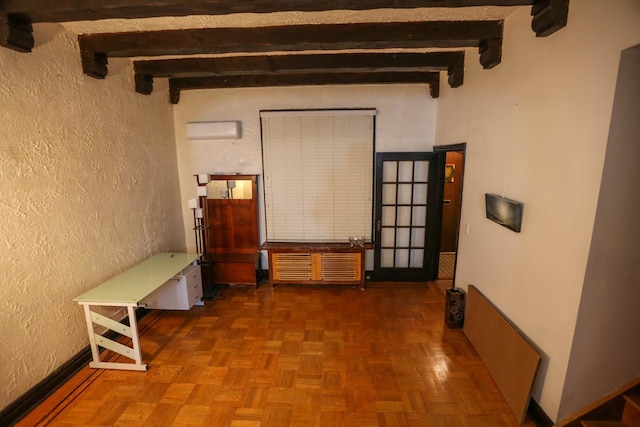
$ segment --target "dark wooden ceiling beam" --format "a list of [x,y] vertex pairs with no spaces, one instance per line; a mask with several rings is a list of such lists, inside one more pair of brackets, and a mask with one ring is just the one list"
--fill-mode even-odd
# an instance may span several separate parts
[[224,15],[238,13],[265,13],[285,11],[295,11],[306,12],[336,10],[408,9],[437,7],[442,8],[454,8],[474,6],[531,6],[538,0],[355,0],[255,0],[251,1],[233,0],[156,0],[152,1],[116,0],[57,0],[53,1],[33,0],[4,0],[1,5],[8,13],[19,14],[29,18],[31,22],[63,22],[122,18],[126,19],[169,16],[210,15]]
[[358,84],[397,84],[401,83],[426,84],[430,85],[430,95],[436,99],[439,95],[439,72],[394,71],[396,72],[379,72],[361,73],[357,72],[325,73],[298,73],[290,74],[240,75],[174,78],[169,78],[170,101],[175,104],[179,102],[181,90],[204,89],[262,87],[333,85]]
[[464,52],[402,53],[349,53],[327,54],[242,56],[211,58],[192,58],[134,61],[136,91],[143,94],[150,94],[153,88],[153,78],[158,77],[169,77],[173,78],[219,76],[312,73],[337,73],[352,72],[365,73],[391,71],[440,71],[445,69],[448,73],[450,86],[455,87],[462,85],[464,76]]
[[399,48],[435,48],[478,47],[483,39],[502,39],[503,22],[498,20],[484,21],[435,21],[301,25],[242,28],[201,28],[195,29],[87,34],[78,36],[81,51],[106,53],[108,57],[122,57],[226,53],[235,52],[253,52]]
[[84,73],[95,78],[105,78],[103,57],[135,57],[169,55],[219,54],[235,52],[256,53],[262,52],[324,50],[411,48],[450,48],[486,46],[492,50],[491,63],[482,63],[487,69],[500,63],[501,49],[495,48],[502,45],[503,21],[427,21],[422,22],[337,24],[277,26],[252,28],[213,28],[79,35],[79,42]]
[[264,0],[255,1],[223,0],[156,0],[152,2],[145,1],[113,0],[59,0],[53,1],[31,0],[0,0],[0,45],[22,52],[29,52],[34,45],[31,23],[54,22],[85,21],[120,18],[128,19],[171,16],[208,15],[224,15],[236,13],[263,13],[295,11],[304,12],[338,10],[407,9],[436,7],[443,8],[459,8],[473,6],[532,6],[532,28],[538,36],[547,36],[564,27],[567,23],[569,0],[405,0],[401,2],[394,0]]
[[155,60],[134,60],[134,70],[140,73],[147,74],[157,77],[195,77],[208,74],[226,75],[225,74],[276,72],[296,71],[305,72],[323,69],[386,69],[423,68],[428,71],[445,70],[455,65],[464,64],[464,51],[455,51],[453,52],[429,52],[425,53],[405,52],[372,52],[338,53],[271,55],[237,56],[198,58],[186,58]]

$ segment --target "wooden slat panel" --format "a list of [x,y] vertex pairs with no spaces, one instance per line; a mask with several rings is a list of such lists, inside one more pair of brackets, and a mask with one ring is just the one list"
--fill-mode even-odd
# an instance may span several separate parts
[[322,279],[328,282],[333,281],[342,282],[359,280],[360,264],[360,253],[326,253],[322,255]]
[[320,253],[313,253],[311,254],[312,264],[312,280],[316,280],[317,281],[322,280],[322,254]]
[[277,254],[273,254],[274,280],[293,280],[308,281],[312,279],[312,271],[311,254],[289,253],[281,253]]
[[464,333],[473,345],[495,381],[509,406],[519,421],[524,422],[536,373],[541,359],[540,355],[519,330],[473,285],[469,285],[464,327]]
[[[325,242],[313,243],[299,243],[267,242],[260,247],[269,251],[270,284],[297,284],[320,285],[327,284],[358,285],[363,290],[365,286],[364,277],[364,258],[365,250],[372,248],[372,243],[366,243],[361,247],[353,247],[348,243],[329,243]],[[311,269],[307,278],[306,273],[302,276],[298,275],[284,276],[282,270],[286,264],[282,264],[282,260],[288,260],[290,265],[293,261],[299,263],[308,256],[310,267],[304,260],[304,266]],[[301,255],[303,258],[296,258],[291,255]]]

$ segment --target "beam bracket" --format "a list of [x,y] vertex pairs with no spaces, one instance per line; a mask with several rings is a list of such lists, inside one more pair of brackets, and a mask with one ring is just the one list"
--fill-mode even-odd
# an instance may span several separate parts
[[169,78],[169,99],[171,104],[178,104],[180,100],[180,95],[181,89],[179,85],[176,81],[177,80]]
[[569,4],[569,0],[536,0],[533,5],[531,15],[533,16],[532,23],[532,28],[537,37],[546,37],[565,27],[567,24]]
[[107,54],[85,50],[81,50],[81,58],[83,73],[88,76],[98,79],[104,79],[108,72],[108,59]]
[[502,47],[502,39],[500,38],[498,39],[487,39],[480,41],[479,48],[480,62],[484,69],[490,69],[501,63]]
[[462,59],[454,63],[449,67],[447,72],[448,78],[448,83],[451,88],[456,88],[462,86],[464,81],[464,56],[462,56]]
[[35,44],[33,33],[33,28],[30,20],[26,17],[20,16],[21,15],[7,14],[5,10],[0,10],[0,45],[19,52],[31,52]]
[[440,88],[439,73],[437,73],[437,77],[429,82],[430,94],[433,99],[437,99],[439,96],[440,92]]
[[148,74],[141,73],[136,71],[134,74],[135,87],[135,91],[140,94],[149,95],[153,92],[153,76]]

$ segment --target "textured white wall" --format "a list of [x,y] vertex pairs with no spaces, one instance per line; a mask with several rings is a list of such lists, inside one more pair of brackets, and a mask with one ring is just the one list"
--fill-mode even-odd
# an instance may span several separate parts
[[[253,88],[183,91],[180,102],[174,108],[175,127],[185,228],[188,247],[195,251],[192,213],[187,206],[187,199],[196,197],[196,181],[193,175],[203,173],[236,172],[251,174],[262,174],[260,122],[259,110],[347,108],[376,108],[376,152],[401,151],[431,151],[434,140],[437,100],[430,98],[428,85],[380,85],[376,86],[356,85],[351,86],[328,86],[285,88]],[[243,123],[243,139],[235,141],[189,141],[186,136],[185,124],[189,122],[239,120]],[[260,239],[264,240],[263,226]],[[262,195],[260,201],[262,213]]]
[[[536,38],[530,27],[531,18],[527,10],[518,10],[506,20],[502,64],[491,70],[481,70],[473,54],[467,58],[464,87],[452,90],[443,88],[439,102],[436,144],[468,142],[467,151],[457,278],[457,286],[476,285],[540,347],[545,356],[533,396],[551,418],[557,417],[566,373],[587,262],[603,165],[620,51],[640,42],[640,4],[635,0],[598,1],[571,1],[568,26],[548,38]],[[524,218],[520,235],[485,219],[484,196],[486,192],[500,193],[524,203]],[[463,232],[468,224],[469,234]]]
[[89,343],[81,309],[71,299],[158,251],[185,250],[183,219],[181,215],[172,113],[162,82],[153,96],[134,94],[131,63],[127,61],[110,61],[110,74],[105,81],[82,76],[76,36],[58,25],[35,25],[36,47],[32,53],[24,54],[0,48],[0,284],[0,408],[6,406]]

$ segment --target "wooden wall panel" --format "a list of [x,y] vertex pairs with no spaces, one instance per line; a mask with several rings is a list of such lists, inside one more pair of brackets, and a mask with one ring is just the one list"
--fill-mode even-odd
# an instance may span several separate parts
[[483,362],[486,366],[511,409],[520,423],[524,422],[534,381],[541,358],[540,354],[522,333],[473,285],[469,285],[464,327],[464,332],[478,353]]

